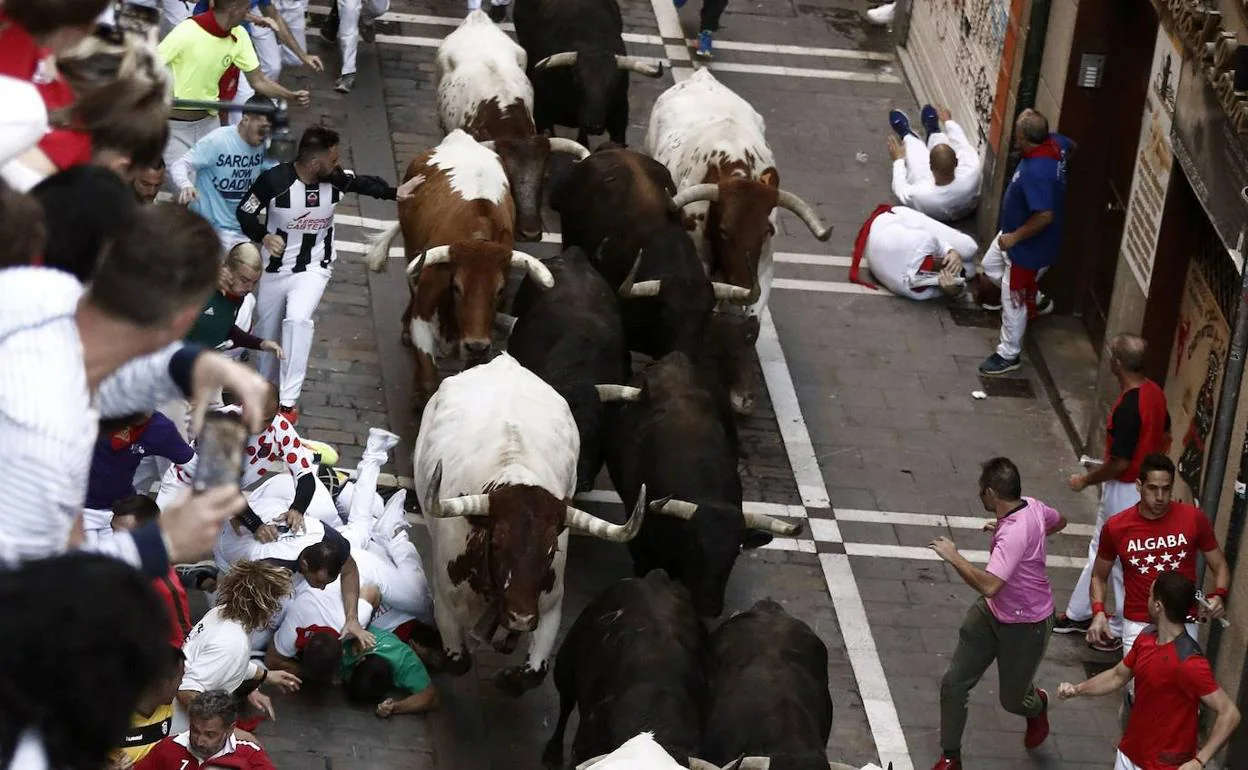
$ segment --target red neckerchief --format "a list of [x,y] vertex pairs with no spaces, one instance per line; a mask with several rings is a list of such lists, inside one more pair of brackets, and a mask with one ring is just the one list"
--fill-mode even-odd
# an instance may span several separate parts
[[1060,161],[1062,157],[1062,151],[1060,146],[1052,135],[1046,138],[1044,142],[1032,148],[1022,150],[1022,156],[1025,159],[1038,158],[1046,158]]
[[[219,81],[219,93],[218,97],[220,101],[232,101],[237,93],[241,72],[237,67],[231,64],[225,71]],[[236,41],[236,37],[229,31],[222,29],[213,12],[210,10],[191,17],[205,32],[219,38],[229,38]]]
[[316,625],[297,628],[297,635],[295,645],[297,651],[301,651],[312,637],[317,634],[323,633],[332,634],[336,639],[339,633],[330,627]]
[[123,451],[137,442],[150,422],[151,416],[141,423],[115,432],[110,435],[110,442],[112,450],[118,452]]
[[888,204],[880,204],[868,217],[861,227],[855,240],[849,277],[851,282],[863,285],[872,289],[879,289],[876,285],[860,278],[860,264],[865,252],[870,230],[874,220],[884,213],[891,212],[893,207]]

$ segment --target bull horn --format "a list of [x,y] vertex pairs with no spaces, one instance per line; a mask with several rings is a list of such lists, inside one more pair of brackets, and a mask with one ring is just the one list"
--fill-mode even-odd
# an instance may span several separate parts
[[750,756],[740,759],[735,766],[735,770],[770,770],[771,757]]
[[411,261],[407,267],[407,273],[417,275],[425,268],[440,264],[448,263],[450,256],[450,245],[443,245],[431,248],[423,252],[420,257]]
[[753,290],[731,284],[718,282],[712,282],[712,286],[716,300],[724,300],[738,304],[747,302]]
[[685,520],[691,520],[697,512],[698,508],[697,504],[677,499],[666,498],[668,499],[657,501],[651,504],[650,508],[653,513],[679,518]]
[[630,285],[624,298],[638,298],[653,297],[659,294],[661,287],[661,280],[648,280],[637,282]]
[[642,392],[641,388],[615,384],[600,384],[594,386],[597,392],[600,402],[606,403],[611,402],[639,402]]
[[674,206],[679,209],[693,203],[702,201],[717,202],[719,198],[719,185],[702,182],[679,191],[672,199]]
[[577,156],[577,160],[582,160],[590,155],[590,151],[585,147],[579,143],[573,140],[559,137],[553,137],[549,140],[551,152],[560,152]]
[[523,267],[534,281],[546,289],[554,286],[554,279],[549,269],[536,258],[520,251],[512,251],[510,263],[513,267]]
[[792,523],[761,514],[747,512],[743,514],[747,528],[767,532],[774,535],[790,537],[795,536],[803,530],[800,523]]
[[577,765],[575,770],[588,770],[596,765],[606,759],[610,755],[605,754],[599,755]]
[[577,62],[578,54],[574,51],[566,51],[549,56],[541,60],[534,65],[534,70],[541,70],[558,67],[565,67],[572,66]]
[[634,72],[649,77],[656,78],[661,76],[663,72],[662,64],[642,60],[635,57],[623,55],[616,55],[615,59],[619,69]]
[[517,317],[502,313],[496,313],[494,319],[493,325],[495,330],[508,337],[512,332],[517,321]]
[[496,147],[494,140],[488,140],[479,142],[481,146],[489,150],[494,151]]
[[435,512],[430,513],[437,518],[449,518],[476,515],[489,515],[489,494],[474,494],[440,500]]
[[646,490],[643,484],[637,501],[627,522],[622,525],[609,522],[571,506],[566,506],[565,521],[566,526],[581,530],[595,537],[612,542],[627,542],[633,539],[639,531],[645,516],[646,508]]
[[778,195],[777,205],[794,213],[805,223],[817,240],[826,242],[830,237],[833,228],[826,225],[822,222],[812,206],[796,195],[785,190],[779,190]]
[[705,760],[693,757],[688,757],[688,764],[689,770],[720,770],[719,766],[716,765]]

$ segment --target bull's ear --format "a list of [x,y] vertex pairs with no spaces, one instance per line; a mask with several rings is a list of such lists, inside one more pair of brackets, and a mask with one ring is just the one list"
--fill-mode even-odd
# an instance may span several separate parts
[[742,536],[742,548],[745,550],[760,548],[770,543],[773,539],[773,535],[767,532],[756,530],[746,530]]

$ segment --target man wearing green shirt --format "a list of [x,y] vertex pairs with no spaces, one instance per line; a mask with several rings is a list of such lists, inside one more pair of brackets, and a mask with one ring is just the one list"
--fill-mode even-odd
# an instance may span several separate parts
[[[360,703],[376,703],[376,715],[383,719],[395,714],[414,714],[431,710],[438,706],[438,695],[422,660],[411,647],[392,632],[370,625],[368,629],[375,637],[376,645],[361,656],[358,641],[350,640],[344,646],[342,662],[342,675],[348,699]],[[405,693],[402,697],[388,697],[396,690]]]

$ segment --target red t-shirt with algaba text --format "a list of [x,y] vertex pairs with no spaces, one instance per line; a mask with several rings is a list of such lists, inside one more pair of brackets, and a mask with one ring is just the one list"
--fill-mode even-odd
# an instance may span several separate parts
[[1150,627],[1140,634],[1123,662],[1133,673],[1136,692],[1134,706],[1118,749],[1141,770],[1174,770],[1192,759],[1198,749],[1198,705],[1202,698],[1217,691],[1218,687],[1210,666],[1196,641],[1184,633],[1169,643],[1160,645],[1155,628]]
[[1210,522],[1201,510],[1189,504],[1172,502],[1162,518],[1151,520],[1142,515],[1138,504],[1114,515],[1104,524],[1098,549],[1098,557],[1106,560],[1121,559],[1125,586],[1124,617],[1135,622],[1149,623],[1148,598],[1153,580],[1164,571],[1177,571],[1195,582],[1197,553],[1217,549],[1217,542]]

